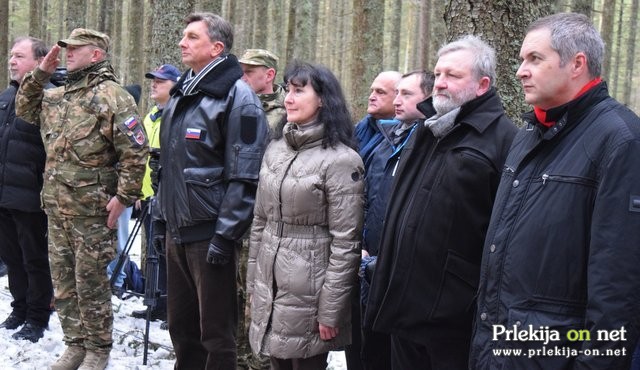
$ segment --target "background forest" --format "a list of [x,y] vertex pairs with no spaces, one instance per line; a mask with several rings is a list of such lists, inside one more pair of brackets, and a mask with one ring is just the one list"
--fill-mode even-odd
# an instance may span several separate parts
[[[266,48],[280,56],[280,72],[292,57],[321,63],[331,68],[341,81],[356,120],[365,114],[369,85],[379,71],[392,69],[405,72],[417,69],[433,69],[437,47],[463,34],[473,33],[481,36],[497,49],[498,55],[498,87],[508,113],[516,120],[522,111],[530,109],[523,101],[520,85],[515,76],[519,63],[518,54],[526,25],[540,16],[561,11],[574,11],[588,14],[607,42],[603,77],[608,83],[611,94],[636,112],[640,112],[640,68],[634,68],[639,59],[637,44],[638,0],[402,0],[61,0],[0,0],[0,56],[5,63],[13,39],[18,36],[29,35],[41,38],[52,44],[65,37],[76,27],[94,28],[112,36],[112,61],[124,84],[143,84],[142,115],[148,110],[147,86],[143,73],[163,63],[171,63],[182,68],[178,43],[182,35],[184,17],[192,11],[211,11],[219,14],[235,25],[235,40],[232,52],[237,55],[247,48]],[[0,68],[0,85],[7,86],[7,68]]]

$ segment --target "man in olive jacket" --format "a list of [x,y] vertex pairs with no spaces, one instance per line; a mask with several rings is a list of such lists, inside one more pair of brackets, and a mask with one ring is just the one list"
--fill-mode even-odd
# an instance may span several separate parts
[[[391,369],[465,369],[467,364],[474,296],[477,287],[482,246],[503,164],[516,129],[505,113],[495,88],[495,51],[476,36],[467,36],[442,47],[438,53],[439,58],[434,71],[433,105],[436,113],[417,127],[405,147],[396,172],[385,220],[377,263],[365,316],[365,326],[374,330],[391,334]],[[431,104],[429,99],[420,105]]]

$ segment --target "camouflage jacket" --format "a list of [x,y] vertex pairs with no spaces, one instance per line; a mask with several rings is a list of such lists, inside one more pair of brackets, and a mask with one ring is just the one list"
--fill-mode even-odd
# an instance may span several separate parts
[[275,129],[279,122],[286,113],[284,106],[284,101],[286,93],[282,87],[278,85],[274,85],[274,93],[268,94],[257,94],[262,104],[263,109],[267,118],[269,125],[272,130]]
[[31,123],[39,125],[46,152],[46,157],[42,203],[47,214],[77,216],[103,216],[108,214],[106,206],[111,197],[116,196],[122,204],[131,205],[139,196],[148,150],[146,138],[134,99],[119,85],[108,60],[88,67],[72,82],[60,87],[44,90],[50,75],[38,68],[26,75],[16,97],[16,115]]

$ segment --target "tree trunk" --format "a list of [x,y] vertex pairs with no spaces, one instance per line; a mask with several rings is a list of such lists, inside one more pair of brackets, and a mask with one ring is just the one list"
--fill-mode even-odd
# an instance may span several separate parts
[[114,12],[115,4],[114,0],[100,0],[100,8],[98,16],[97,29],[98,30],[105,33],[109,35],[113,35],[113,22],[112,17]]
[[288,9],[287,32],[286,49],[285,60],[288,62],[294,59],[295,55],[294,51],[295,45],[294,43],[296,26],[296,0],[290,0]]
[[401,38],[401,28],[402,24],[401,19],[403,6],[402,8],[403,0],[390,0],[390,5],[386,10],[389,14],[387,21],[389,38],[389,43],[385,49],[384,68],[386,70],[398,70],[400,62],[400,52],[401,46],[400,42]]
[[78,28],[82,28],[86,27],[86,19],[85,10],[87,6],[86,2],[82,0],[67,0],[66,15],[65,19],[66,27],[66,33],[61,37],[67,37],[73,29]]
[[376,75],[382,71],[382,66],[383,52],[382,48],[383,42],[383,27],[379,27],[384,23],[384,0],[353,0],[353,8],[354,12],[352,34],[353,56],[351,68],[351,75],[356,77],[351,82],[350,97],[352,114],[355,120],[366,114],[367,100],[366,98],[368,89]]
[[619,0],[619,9],[618,22],[616,42],[616,54],[615,61],[616,59],[614,76],[610,77],[613,79],[615,78],[615,83],[613,83],[613,90],[612,96],[616,96],[616,99],[621,100],[620,97],[622,91],[621,84],[620,74],[621,56],[622,45],[623,25],[623,17],[625,6],[625,0]]
[[445,13],[445,23],[448,30],[447,40],[451,41],[465,34],[474,34],[479,36],[496,50],[497,64],[497,87],[508,115],[516,122],[520,122],[520,115],[522,111],[531,109],[525,104],[520,82],[515,75],[520,63],[519,52],[526,28],[533,20],[550,14],[554,5],[553,0],[544,0],[536,2],[526,2],[528,1],[506,3],[487,0],[464,1],[460,0],[450,0],[446,6]]
[[431,0],[420,0],[419,12],[417,46],[416,54],[417,58],[416,65],[416,69],[429,69],[430,47],[429,39],[421,36],[430,34],[429,30],[431,22],[430,20],[431,14]]
[[637,85],[632,82],[633,74],[635,54],[636,40],[638,17],[639,0],[632,0],[630,19],[631,20],[628,25],[628,37],[626,51],[627,49],[626,66],[624,84],[624,92],[622,101],[625,105],[630,106],[632,105],[631,97],[632,87]]
[[44,38],[43,25],[42,27],[43,15],[43,5],[42,0],[29,0],[29,35],[33,37],[40,38]]
[[[258,1],[254,3],[254,13],[255,15],[253,25],[253,39],[247,47],[254,48],[259,48],[266,49],[267,47],[268,19],[269,21],[268,12],[268,1]],[[239,54],[242,51],[238,51]]]
[[605,45],[605,49],[603,63],[602,78],[609,82],[611,76],[610,69],[612,57],[612,51],[613,29],[615,14],[615,5],[617,1],[608,1],[607,3],[603,2],[601,34]]
[[585,15],[590,18],[591,18],[593,10],[593,0],[574,0],[571,8],[573,12],[580,13]]
[[[9,46],[9,6],[8,1],[0,1],[0,55],[8,55],[9,53],[8,44]],[[3,91],[8,84],[8,68],[0,68],[0,85]]]
[[153,16],[151,35],[151,49],[148,57],[150,66],[155,67],[167,63],[173,64],[179,68],[183,68],[180,50],[178,45],[182,37],[182,32],[186,26],[183,21],[186,16],[193,12],[195,4],[195,0],[185,0],[181,1],[167,0],[154,0],[152,12]]
[[[128,78],[126,79],[127,83],[132,83],[141,84],[144,80],[145,68],[146,70],[144,47],[144,28],[140,21],[146,18],[144,16],[145,11],[144,0],[131,0],[129,15],[129,21],[128,25],[129,31],[127,36],[128,40],[127,54],[128,56]],[[177,45],[172,45],[173,47],[177,49]]]

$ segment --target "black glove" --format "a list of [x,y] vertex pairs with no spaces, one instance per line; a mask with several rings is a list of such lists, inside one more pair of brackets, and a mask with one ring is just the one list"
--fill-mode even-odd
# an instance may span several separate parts
[[165,254],[165,235],[155,235],[152,240],[152,245],[158,255],[163,255]]
[[230,241],[218,236],[214,236],[210,242],[209,245],[206,259],[208,263],[215,265],[226,265],[232,259],[234,251],[234,243]]
[[160,152],[158,148],[151,148],[149,154],[149,167],[151,171],[150,173],[151,181],[151,186],[154,193],[158,193],[157,192],[159,181],[159,176],[161,167],[160,164]]

